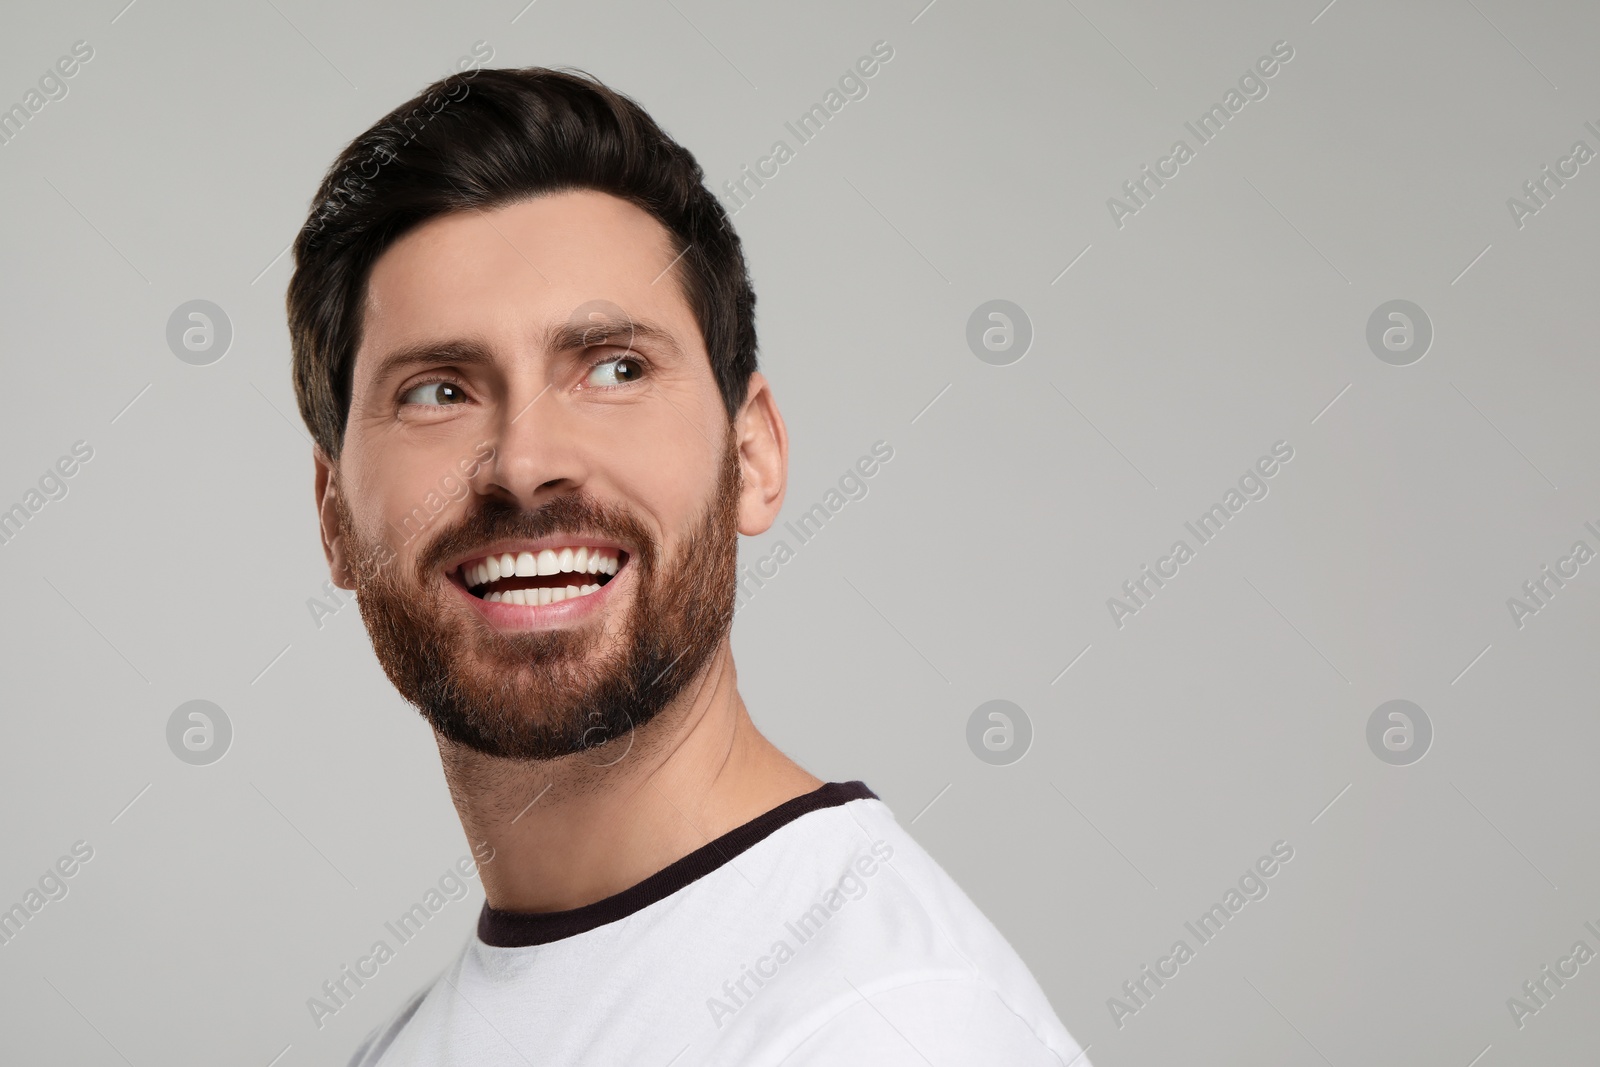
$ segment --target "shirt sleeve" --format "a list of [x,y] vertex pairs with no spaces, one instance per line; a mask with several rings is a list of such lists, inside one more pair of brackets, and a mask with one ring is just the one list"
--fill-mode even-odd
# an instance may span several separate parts
[[1006,1004],[996,992],[974,980],[923,981],[873,993],[857,991],[854,1001],[776,1061],[783,1067],[973,1067],[1005,1064],[1009,1067],[1093,1067],[1083,1052],[1053,1017],[1043,1026],[1034,1026]]

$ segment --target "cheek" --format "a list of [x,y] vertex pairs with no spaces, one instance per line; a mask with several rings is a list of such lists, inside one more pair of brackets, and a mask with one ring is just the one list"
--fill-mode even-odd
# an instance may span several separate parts
[[646,407],[635,408],[609,424],[588,443],[594,467],[625,506],[647,515],[657,529],[670,537],[699,518],[715,490],[722,465],[721,447],[727,431],[720,422],[710,418],[683,400],[658,398]]
[[[700,469],[704,461],[694,455],[669,458],[656,452],[647,464],[630,463],[615,469],[618,473],[610,481],[616,501],[642,521],[662,543],[669,554],[675,551],[674,544],[699,518],[709,498],[712,471]],[[606,491],[595,485],[597,496]]]
[[362,464],[350,471],[353,488],[346,497],[358,528],[368,540],[380,540],[402,555],[414,553],[421,541],[416,535],[448,519],[462,504],[439,487],[454,471],[454,452],[442,451],[437,457],[426,451],[403,450],[392,445],[383,450],[382,461]]

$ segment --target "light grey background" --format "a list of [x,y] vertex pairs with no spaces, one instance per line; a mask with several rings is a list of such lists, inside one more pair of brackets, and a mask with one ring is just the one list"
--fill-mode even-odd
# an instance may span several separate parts
[[[1519,229],[1506,201],[1600,123],[1599,10],[1579,2],[1013,3],[533,3],[94,2],[13,10],[0,41],[0,105],[15,102],[80,38],[95,55],[0,153],[6,378],[0,506],[10,507],[80,438],[95,456],[0,554],[5,679],[0,906],[10,907],[80,838],[95,855],[0,953],[0,1044],[9,1063],[340,1065],[363,1035],[459,950],[482,894],[453,903],[320,1031],[305,1004],[466,851],[426,728],[380,675],[353,604],[317,626],[307,605],[326,577],[313,516],[309,444],[294,412],[282,304],[292,240],[323,170],[349,139],[486,41],[497,65],[579,65],[635,97],[699,157],[714,187],[751,165],[879,39],[895,57],[737,216],[759,296],[761,351],[794,440],[785,520],[812,506],[879,439],[895,458],[741,610],[734,633],[742,690],[760,727],[820,777],[867,780],[1011,939],[1099,1067],[1169,1064],[1544,1065],[1593,1056],[1600,1025],[1600,962],[1591,962],[1519,1029],[1505,1001],[1580,940],[1600,951],[1600,865],[1595,858],[1597,562],[1517,627],[1506,601],[1600,523],[1594,293],[1600,162],[1589,164]],[[1121,629],[1105,603],[1281,439],[1295,458]],[[1136,215],[1117,228],[1106,205],[1282,39],[1295,58]],[[1295,858],[1135,1015],[1115,1023],[1106,1001],[1160,955],[1278,840]],[[1436,331],[1425,359],[1396,368],[1366,347],[1367,316],[1393,298],[1420,304]],[[167,316],[192,298],[216,301],[235,328],[225,359],[191,367],[166,347]],[[967,348],[967,316],[991,298],[1019,304],[1035,331],[1025,359],[993,367]],[[1422,761],[1394,767],[1367,748],[1367,717],[1392,698],[1424,708],[1435,735]],[[167,749],[167,717],[195,698],[224,708],[234,736],[222,761],[193,767]],[[996,698],[1024,708],[1034,732],[1024,760],[994,767],[968,750],[968,716]],[[781,529],[745,544],[747,562],[772,549]]]

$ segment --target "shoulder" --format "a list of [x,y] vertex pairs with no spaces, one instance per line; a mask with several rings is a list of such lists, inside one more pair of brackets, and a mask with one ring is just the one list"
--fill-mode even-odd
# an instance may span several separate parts
[[351,1057],[347,1067],[375,1067],[401,1031],[415,1014],[435,982],[431,983],[412,996],[393,1017],[370,1032]]
[[835,1002],[833,1014],[802,1032],[792,1032],[774,1044],[766,1063],[788,1067],[929,1067],[964,1067],[1002,1063],[1012,1067],[1091,1067],[1083,1051],[1060,1026],[1040,1026],[1038,1020],[1027,1018],[1000,992],[974,977],[951,977],[939,979],[914,979],[895,984],[884,982],[856,987]]
[[756,971],[763,977],[771,972],[785,991],[775,998],[755,997],[746,1007],[727,1002],[737,1012],[743,1033],[764,1035],[744,1046],[754,1062],[794,1066],[813,1063],[935,1064],[997,1063],[1088,1067],[1029,970],[1007,940],[941,866],[898,824],[888,806],[875,799],[842,806],[811,823],[810,833],[833,844],[808,850],[812,860],[826,857],[801,899],[791,894],[782,912],[788,920],[771,962],[756,960]]
[[845,872],[836,887],[841,895],[822,894],[851,936],[835,941],[836,949],[870,971],[862,977],[872,980],[891,976],[956,974],[976,978],[1048,1012],[1048,1007],[1032,975],[1007,939],[944,869],[896,820],[888,806],[874,800],[840,809],[842,832],[853,832],[858,840],[852,857],[833,866]]

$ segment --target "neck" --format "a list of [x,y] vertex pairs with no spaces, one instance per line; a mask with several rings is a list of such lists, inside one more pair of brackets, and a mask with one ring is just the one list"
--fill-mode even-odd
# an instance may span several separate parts
[[739,825],[823,783],[784,755],[757,731],[738,692],[730,646],[726,638],[698,677],[646,725],[602,746],[556,760],[536,762],[495,758],[438,738],[444,772],[464,829],[475,850],[492,857],[479,868],[489,905],[500,910],[537,913],[577,908],[620,892]]

